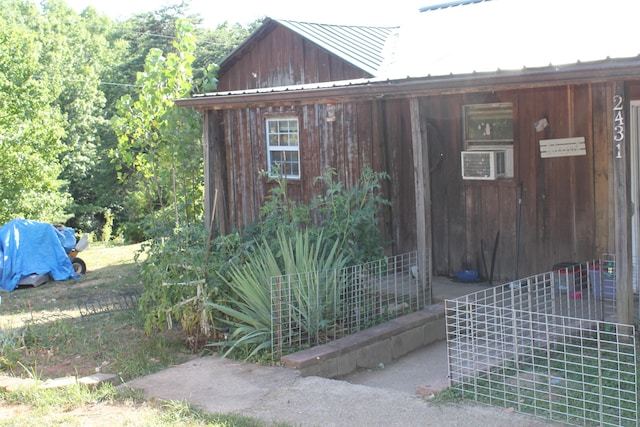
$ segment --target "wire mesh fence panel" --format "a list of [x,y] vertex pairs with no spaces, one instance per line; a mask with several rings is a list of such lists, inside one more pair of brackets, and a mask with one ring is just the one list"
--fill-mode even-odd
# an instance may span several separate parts
[[451,385],[460,390],[465,397],[490,404],[514,408],[519,411],[570,424],[613,426],[636,426],[638,420],[637,383],[635,330],[633,326],[615,323],[615,303],[603,288],[605,279],[615,279],[615,275],[606,278],[615,266],[606,259],[563,268],[481,291],[452,300],[445,300],[449,373]]
[[277,359],[284,354],[304,348],[329,342],[399,316],[420,310],[431,302],[431,280],[422,280],[416,269],[418,264],[417,251],[337,270],[308,272],[273,277],[271,281],[271,305],[273,357]]
[[600,259],[563,268],[553,271],[555,291],[554,314],[565,316],[616,321],[615,272],[615,257],[611,255],[606,255]]
[[138,290],[125,292],[109,293],[102,293],[94,294],[89,297],[77,301],[77,305],[82,318],[92,315],[107,313],[117,311],[133,309],[138,307],[138,304],[141,294]]

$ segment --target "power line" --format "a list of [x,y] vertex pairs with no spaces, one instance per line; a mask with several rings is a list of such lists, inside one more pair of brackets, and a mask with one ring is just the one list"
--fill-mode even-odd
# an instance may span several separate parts
[[[176,39],[176,37],[174,36],[170,36],[162,34],[158,34],[145,32],[142,32],[130,30],[125,30],[123,32],[154,37],[172,39]],[[234,48],[238,46],[240,44],[238,43],[229,43],[217,42],[213,42],[211,43],[207,43],[213,45],[226,47],[230,47]]]
[[[110,82],[106,82],[98,80],[97,83],[99,85],[110,85],[114,86],[135,87],[143,87],[140,85],[122,83]],[[90,80],[81,80],[69,78],[62,78],[62,80],[67,82],[82,83],[89,83],[92,81]],[[33,78],[38,79],[42,79],[42,76],[33,76]]]
[[106,82],[98,81],[98,84],[101,85],[123,86],[128,87],[142,87],[141,85],[129,84],[118,83],[110,82]]

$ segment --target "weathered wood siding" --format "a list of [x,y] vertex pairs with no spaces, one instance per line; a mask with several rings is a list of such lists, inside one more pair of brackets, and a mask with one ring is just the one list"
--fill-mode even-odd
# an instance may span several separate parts
[[[490,268],[493,246],[499,233],[494,279],[500,281],[546,271],[559,262],[588,260],[615,251],[613,192],[610,176],[613,162],[611,111],[612,85],[600,83],[485,93],[461,94],[420,98],[420,111],[430,126],[429,137],[431,164],[437,167],[431,172],[433,267],[434,274],[451,275],[464,267],[484,270],[484,262]],[[356,183],[365,164],[389,173],[390,179],[384,183],[384,196],[393,203],[380,220],[386,237],[393,242],[388,249],[391,254],[415,249],[415,203],[409,102],[405,99],[336,103],[336,122],[326,122],[326,104],[232,110],[224,112],[228,169],[230,222],[241,226],[256,221],[271,185],[258,175],[266,166],[265,118],[280,114],[292,114],[300,119],[301,179],[288,181],[289,195],[306,203],[319,191],[312,182],[330,166],[338,170],[338,178],[349,187]],[[514,109],[514,178],[494,181],[471,181],[461,179],[460,153],[463,149],[462,105],[511,101]],[[585,137],[588,155],[541,159],[539,149],[540,139]],[[518,198],[520,184],[522,188],[519,260],[516,272]],[[533,123],[545,115],[551,124],[544,132],[536,133]],[[441,151],[444,159],[438,163],[435,158]]]
[[392,202],[392,207],[384,207],[380,223],[386,238],[393,243],[388,248],[389,253],[403,252],[415,249],[415,210],[409,115],[407,101],[386,101],[335,104],[336,122],[326,122],[327,105],[323,104],[298,106],[291,108],[256,108],[225,111],[225,140],[227,156],[228,203],[230,222],[241,227],[258,220],[260,211],[272,185],[260,172],[267,167],[265,119],[283,114],[298,117],[300,125],[300,143],[301,179],[287,181],[287,192],[293,199],[307,203],[322,190],[314,182],[315,178],[323,175],[328,167],[335,168],[338,174],[336,180],[343,182],[347,188],[351,188],[359,181],[364,166],[369,166],[375,171],[388,173],[391,178],[383,183],[383,196]]
[[236,60],[231,69],[227,70],[219,76],[218,91],[251,89],[344,80],[365,77],[370,77],[367,73],[347,63],[297,35],[286,28],[278,25],[264,37],[256,41],[246,53]]
[[[604,253],[614,252],[612,186],[609,177],[612,165],[613,147],[611,132],[611,84],[585,84],[510,91],[442,96],[422,99],[423,111],[437,128],[444,148],[445,157],[443,163],[432,175],[433,264],[435,273],[449,275],[464,267],[483,270],[482,249],[489,269],[495,238],[499,234],[494,280],[511,279],[516,275],[516,243],[519,185],[522,184],[522,195],[518,273],[520,277],[551,269],[554,264],[567,261],[581,261],[598,257]],[[514,109],[514,178],[495,181],[461,180],[460,153],[463,149],[462,120],[462,105],[511,101]],[[585,136],[588,155],[541,159],[539,149],[539,140]],[[537,133],[532,124],[545,115],[551,124],[543,132]]]

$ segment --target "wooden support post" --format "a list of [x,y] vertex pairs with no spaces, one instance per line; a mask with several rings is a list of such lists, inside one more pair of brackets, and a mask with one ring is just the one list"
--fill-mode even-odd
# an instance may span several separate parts
[[[224,143],[224,136],[222,132],[220,113],[214,110],[206,110],[204,113],[204,134],[203,139],[204,157],[205,205],[205,223],[208,228],[215,226],[213,222],[215,211],[215,221],[219,229],[219,234],[228,234],[231,229],[229,222],[227,188],[226,169],[226,157]],[[217,200],[218,206],[213,206],[214,200]]]
[[[410,98],[410,109],[415,186],[416,224],[419,278],[422,290],[432,282],[432,263],[431,250],[432,246],[431,221],[430,167],[429,167],[427,131],[425,121],[421,118],[419,98]],[[432,299],[431,285],[426,300],[431,303]]]
[[623,82],[614,83],[612,111],[613,137],[613,187],[615,203],[615,223],[614,227],[615,239],[616,269],[616,304],[619,323],[634,325],[633,291],[632,282],[631,217],[630,178],[631,174],[629,153],[631,152],[629,145],[629,139],[626,135],[628,128],[626,118],[628,114],[628,103]]

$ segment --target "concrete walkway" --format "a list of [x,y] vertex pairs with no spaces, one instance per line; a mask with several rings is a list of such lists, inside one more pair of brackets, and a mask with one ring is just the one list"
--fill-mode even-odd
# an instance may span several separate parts
[[383,365],[376,369],[361,369],[341,378],[339,378],[350,383],[420,395],[427,397],[434,393],[449,387],[446,341],[440,341],[420,349],[416,350],[387,365]]
[[285,368],[262,366],[213,357],[205,357],[129,382],[128,387],[143,390],[145,397],[187,402],[211,413],[232,413],[252,417],[270,423],[286,423],[291,426],[306,427],[400,426],[404,427],[421,426],[474,426],[509,427],[520,426],[537,427],[558,425],[516,413],[511,410],[481,405],[466,401],[459,404],[436,404],[410,391],[396,390],[402,379],[398,376],[385,380],[381,373],[401,371],[404,361],[398,362],[396,369],[372,371],[370,381],[377,385],[353,384],[349,382],[318,377],[301,377],[298,372]]
[[[261,366],[217,357],[205,357],[129,382],[129,387],[143,390],[146,397],[189,402],[211,413],[235,413],[275,423],[286,423],[297,426],[480,426],[503,427],[526,426],[534,427],[560,425],[516,413],[512,410],[481,405],[466,401],[460,404],[436,404],[427,400],[431,391],[440,390],[448,386],[446,344],[442,341],[410,353],[386,366],[357,371],[341,379],[330,379],[312,376],[303,377],[296,371],[278,367]],[[434,295],[436,300],[451,298],[485,288],[483,284],[462,284],[439,278],[434,281]]]
[[[449,387],[447,352],[446,341],[442,340],[414,351],[387,365],[380,366],[376,369],[362,369],[340,378],[351,383],[399,391],[407,393],[415,393],[426,396]],[[473,283],[465,283],[454,281],[444,277],[434,277],[432,282],[433,302],[439,302],[489,288],[488,284],[483,282]]]

